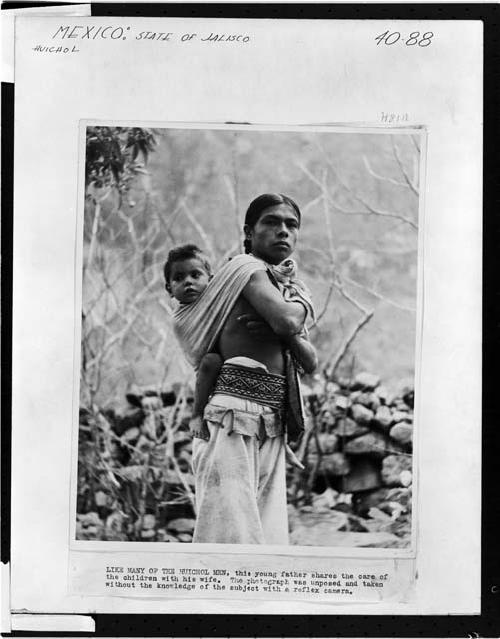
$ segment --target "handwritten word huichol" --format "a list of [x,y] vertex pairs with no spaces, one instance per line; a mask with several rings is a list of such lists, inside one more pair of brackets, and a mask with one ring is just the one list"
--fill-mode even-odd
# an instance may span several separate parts
[[39,44],[35,46],[32,50],[37,52],[44,53],[77,53],[80,51],[74,45],[70,48],[71,47],[55,46],[44,46]]

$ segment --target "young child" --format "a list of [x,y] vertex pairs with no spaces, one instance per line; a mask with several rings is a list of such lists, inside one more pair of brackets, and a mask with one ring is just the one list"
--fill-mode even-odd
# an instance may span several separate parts
[[[197,300],[206,288],[212,276],[211,266],[208,260],[201,250],[195,244],[187,244],[175,248],[170,251],[164,267],[165,289],[181,304],[191,304]],[[215,353],[204,354],[197,371],[192,416],[190,422],[190,430],[193,436],[205,438],[206,434],[203,429],[203,412],[213,390],[223,362],[219,354]]]
[[[206,288],[212,276],[212,271],[208,260],[201,250],[194,244],[187,244],[175,248],[170,251],[164,267],[165,286],[167,291],[181,304],[192,304],[197,300]],[[216,352],[211,352],[204,355],[197,370],[193,409],[190,424],[190,431],[194,437],[207,438],[207,432],[203,425],[203,416],[204,410],[214,389],[223,362],[221,356]],[[287,345],[300,367],[307,373],[313,372],[317,364],[317,358],[315,349],[309,341],[305,332],[290,337]],[[238,320],[245,323],[249,331],[258,339],[266,334],[272,329],[256,315],[241,315]],[[287,448],[287,455],[291,462],[302,467],[291,451]]]

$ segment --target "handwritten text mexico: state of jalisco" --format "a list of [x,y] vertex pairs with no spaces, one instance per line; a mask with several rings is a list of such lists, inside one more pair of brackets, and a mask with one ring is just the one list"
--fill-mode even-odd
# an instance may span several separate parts
[[200,35],[196,33],[186,33],[178,34],[171,32],[141,31],[137,33],[133,33],[130,26],[123,27],[110,25],[106,26],[98,25],[77,25],[73,26],[59,26],[56,32],[52,35],[52,39],[105,40],[126,40],[129,38],[137,40],[174,41],[188,42],[192,41],[211,42],[233,42],[246,43],[250,41],[250,36],[242,34],[237,34],[211,33],[208,35]]

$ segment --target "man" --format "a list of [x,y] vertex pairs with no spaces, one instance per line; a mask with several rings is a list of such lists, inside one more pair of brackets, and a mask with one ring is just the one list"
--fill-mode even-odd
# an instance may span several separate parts
[[[286,421],[292,414],[289,409],[291,384],[287,369],[287,352],[292,351],[308,371],[315,368],[315,354],[301,334],[307,314],[312,312],[310,301],[301,283],[288,276],[280,291],[279,280],[283,273],[280,266],[293,252],[298,236],[301,218],[299,208],[289,197],[276,194],[265,194],[254,200],[247,211],[244,230],[247,255],[238,255],[219,271],[198,301],[176,313],[177,334],[195,366],[206,352],[216,349],[224,362],[212,396],[205,410],[206,438],[195,438],[193,442],[193,467],[195,475],[197,516],[193,543],[288,544],[285,472]],[[267,331],[260,326],[262,320],[268,325]]]

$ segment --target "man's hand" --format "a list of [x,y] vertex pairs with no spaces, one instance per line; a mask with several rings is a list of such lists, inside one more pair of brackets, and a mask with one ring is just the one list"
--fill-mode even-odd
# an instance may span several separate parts
[[285,453],[285,457],[287,462],[294,467],[299,469],[301,470],[305,470],[304,466],[296,456],[288,444],[286,444]]
[[248,313],[242,315],[237,318],[237,321],[244,324],[254,339],[268,342],[271,341],[279,341],[280,339],[263,318],[256,314]]

